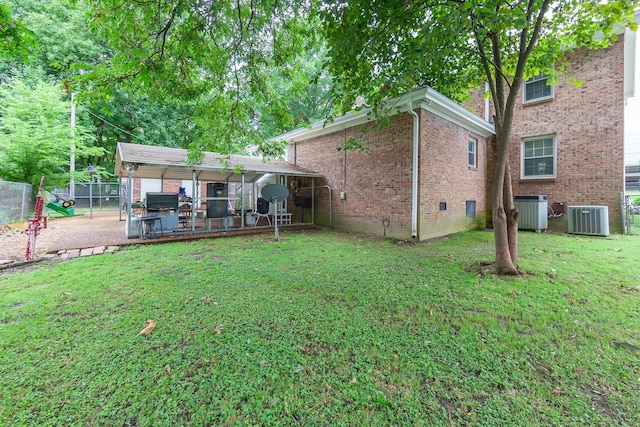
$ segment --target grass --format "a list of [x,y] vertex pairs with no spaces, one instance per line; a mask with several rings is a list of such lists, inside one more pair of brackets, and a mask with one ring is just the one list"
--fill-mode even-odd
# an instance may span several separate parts
[[[270,235],[199,241],[134,248],[115,253],[44,265],[33,271],[0,276],[0,425],[76,425],[197,426],[210,425],[496,425],[640,425],[640,316],[640,236],[615,236],[606,239],[530,233],[520,233],[521,266],[529,272],[522,278],[478,276],[466,268],[472,262],[493,258],[492,233],[466,232],[436,242],[416,244],[322,231],[301,233],[283,232],[281,242],[273,242]],[[137,334],[149,318],[158,324],[148,337]]]

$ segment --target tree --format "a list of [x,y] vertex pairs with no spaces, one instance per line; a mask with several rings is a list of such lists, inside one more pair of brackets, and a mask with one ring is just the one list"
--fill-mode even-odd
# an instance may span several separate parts
[[362,96],[377,109],[387,98],[405,93],[416,87],[428,85],[456,100],[463,99],[469,88],[488,82],[495,110],[496,143],[497,153],[492,190],[492,213],[496,252],[495,269],[500,274],[519,274],[517,234],[518,213],[514,205],[508,159],[508,144],[512,127],[514,107],[524,80],[545,72],[552,75],[563,71],[562,65],[554,69],[554,65],[565,53],[581,48],[598,48],[607,46],[619,30],[628,26],[637,28],[632,18],[636,1],[624,0],[603,2],[599,0],[426,0],[418,2],[399,0],[349,0],[331,2],[323,10],[325,30],[330,50],[329,68],[336,80],[335,93],[344,112],[351,109],[357,96]]
[[38,42],[37,49],[33,49],[33,56],[27,67],[15,61],[7,61],[5,72],[11,77],[17,77],[24,73],[31,73],[33,68],[38,68],[44,72],[39,76],[44,79],[46,75],[56,81],[69,80],[77,71],[71,69],[72,64],[81,63],[85,64],[98,63],[108,57],[109,53],[102,41],[88,31],[85,13],[81,5],[74,6],[67,0],[6,0],[8,4],[14,12],[15,17],[21,21],[28,23],[32,37]]
[[[31,88],[16,80],[0,85],[0,115],[2,122],[0,129],[0,176],[7,180],[30,183],[37,189],[42,175],[46,176],[45,184],[47,188],[67,185],[69,181],[69,151],[71,143],[71,136],[69,128],[69,114],[70,100],[62,100],[63,92],[57,85],[41,82]],[[76,129],[76,156],[88,159],[102,154],[103,149],[93,146],[94,140],[89,129],[79,125]]]
[[38,46],[33,32],[26,27],[12,15],[12,9],[3,1],[0,5],[0,58],[5,57],[11,58],[16,57],[24,61],[32,52]]
[[213,2],[197,0],[174,0],[159,2],[136,0],[124,3],[117,0],[92,0],[82,3],[91,7],[92,26],[116,53],[109,63],[92,66],[81,81],[108,95],[117,88],[124,86],[135,92],[175,99],[194,101],[197,105],[193,122],[197,128],[190,146],[195,161],[200,152],[206,149],[227,153],[252,145],[258,145],[273,154],[260,131],[260,122],[264,117],[283,122],[290,120],[290,113],[284,106],[273,82],[274,70],[293,79],[305,74],[294,70],[302,64],[293,60],[299,55],[318,43],[317,22],[310,21],[306,1],[292,0],[272,0],[260,2]]
[[[68,92],[80,90],[79,86],[74,86],[74,77],[101,64],[108,64],[113,55],[104,41],[90,31],[84,3],[80,2],[73,4],[68,0],[7,0],[8,4],[14,12],[14,16],[24,22],[28,22],[34,36],[39,43],[28,64],[24,64],[16,58],[0,58],[0,80],[19,80],[27,86],[35,86],[44,81],[58,84],[62,96],[62,84]],[[105,154],[99,158],[92,158],[93,163],[112,171],[114,159],[113,155],[117,141],[123,141],[185,148],[191,140],[195,121],[191,118],[194,108],[192,101],[167,100],[163,97],[156,97],[133,93],[122,88],[115,88],[106,98],[87,91],[87,96],[77,97],[78,104],[87,114],[77,120],[86,120],[85,126],[96,131],[96,143],[105,149]],[[79,162],[77,166],[81,169],[87,167]]]

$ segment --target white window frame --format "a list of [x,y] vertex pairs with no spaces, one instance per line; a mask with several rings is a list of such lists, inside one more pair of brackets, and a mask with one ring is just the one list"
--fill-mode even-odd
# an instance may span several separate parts
[[[533,103],[541,101],[553,99],[554,97],[554,86],[552,85],[546,84],[546,81],[551,77],[549,74],[541,73],[536,76],[524,82],[523,87],[523,101],[525,104],[529,103]],[[545,84],[550,90],[550,94],[546,96],[543,96],[530,99],[527,99],[526,95],[527,91],[527,85],[537,83],[544,80]]]
[[[477,147],[478,149],[478,143],[476,139],[472,138],[468,138],[468,166],[471,168],[477,168],[478,158]],[[469,147],[473,142],[473,149],[472,151]],[[471,155],[473,155],[473,163],[470,162]]]
[[[557,139],[555,135],[542,135],[539,136],[523,138],[521,145],[521,179],[540,179],[555,178],[557,171]],[[553,162],[553,170],[551,174],[546,174],[526,175],[526,168],[525,164],[527,160],[539,158],[548,158],[552,156]],[[553,144],[552,150],[552,154],[544,154],[544,147],[538,147],[538,150],[542,149],[543,151],[542,155],[532,156],[526,157],[526,145],[535,141],[543,141],[551,139]]]

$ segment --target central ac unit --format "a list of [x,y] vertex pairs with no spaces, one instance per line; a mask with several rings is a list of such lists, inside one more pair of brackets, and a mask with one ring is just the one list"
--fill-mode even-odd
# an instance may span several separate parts
[[568,229],[570,234],[576,234],[600,236],[609,236],[609,229],[608,206],[568,206]]
[[548,208],[547,201],[548,199],[546,195],[516,195],[514,198],[515,207],[519,211],[518,230],[534,230],[537,232],[543,232],[548,226]]

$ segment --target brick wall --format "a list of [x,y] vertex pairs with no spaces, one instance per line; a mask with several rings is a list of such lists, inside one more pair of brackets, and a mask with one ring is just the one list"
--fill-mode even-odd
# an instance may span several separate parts
[[[514,124],[510,141],[510,161],[515,195],[544,194],[548,196],[549,204],[562,203],[566,206],[577,205],[604,205],[609,207],[610,232],[623,232],[619,198],[624,189],[624,71],[624,44],[622,38],[609,48],[595,51],[581,50],[568,56],[567,60],[571,63],[567,70],[584,83],[579,89],[563,80],[554,86],[554,97],[551,101],[525,105],[520,95],[516,108]],[[521,178],[522,138],[554,134],[556,140],[556,178],[534,180]],[[566,216],[550,220],[548,229],[564,232],[568,231]],[[473,110],[479,114],[483,113],[484,103],[475,92]],[[487,207],[490,215],[490,193],[487,193]],[[487,189],[491,189],[490,174]],[[490,146],[490,156],[493,151]]]
[[[336,228],[370,233],[404,239],[411,238],[412,153],[413,117],[406,113],[393,116],[388,127],[377,129],[370,126],[367,130],[364,145],[369,152],[336,150],[349,138],[362,136],[362,128],[358,126],[295,144],[289,147],[289,158],[301,166],[322,174],[324,178],[315,180],[316,192],[315,196],[316,222],[328,225],[328,191],[322,186],[330,186],[332,190],[333,224]],[[466,215],[466,200],[476,200],[479,223],[483,223],[484,197],[484,168],[486,152],[484,139],[474,136],[478,141],[478,168],[470,169],[468,165],[468,145],[469,131],[423,110],[418,110],[420,118],[419,209],[418,225],[420,238],[425,239],[463,230],[478,223],[469,224]],[[297,180],[293,187],[310,187],[308,180]],[[297,195],[310,195],[309,189],[293,191]],[[447,202],[447,210],[441,211],[439,202]],[[345,200],[340,199],[340,192],[345,192]],[[294,217],[301,214],[299,207],[294,213]]]
[[[355,127],[298,143],[289,147],[289,159],[294,159],[299,165],[324,175],[324,179],[316,179],[314,185],[318,186],[329,185],[332,191],[333,226],[337,228],[366,232],[400,238],[411,238],[411,164],[412,142],[412,118],[407,113],[392,119],[388,127],[381,129],[369,129],[363,144],[369,152],[337,150],[350,138],[356,138],[362,135],[360,126]],[[315,206],[316,210],[316,222],[328,225],[328,192],[318,188],[316,192]],[[308,190],[299,190],[296,195],[309,195]],[[293,215],[300,215],[301,208],[297,208]],[[344,201],[340,199],[341,191],[345,193]],[[306,179],[303,186],[310,186]]]
[[[469,132],[469,131],[427,111],[421,109],[420,144],[420,238],[425,239],[444,235],[479,226],[484,226],[485,194],[486,141],[482,138]],[[470,137],[477,141],[477,168],[469,167],[468,150],[468,141]],[[466,208],[466,201],[476,201],[476,220],[467,217]]]

